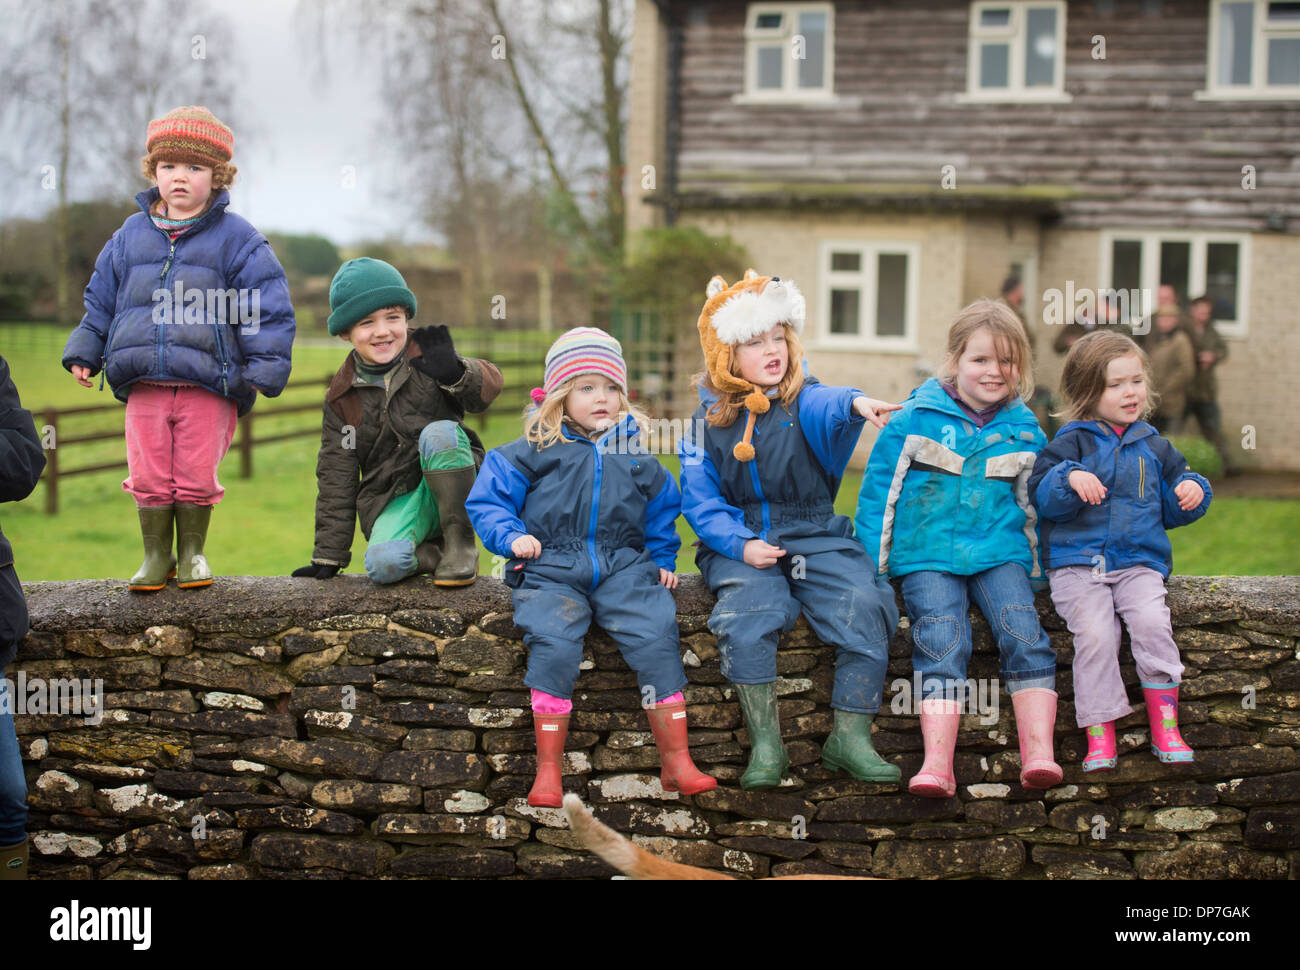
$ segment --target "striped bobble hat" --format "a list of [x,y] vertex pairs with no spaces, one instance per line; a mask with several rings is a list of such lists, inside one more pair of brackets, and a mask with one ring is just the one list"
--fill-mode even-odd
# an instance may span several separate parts
[[149,158],[155,161],[165,160],[213,167],[231,160],[233,149],[233,132],[213,115],[206,107],[186,106],[173,109],[161,118],[150,121],[148,126],[146,148]]
[[[599,328],[579,327],[570,330],[560,336],[551,347],[546,355],[544,385],[540,390],[543,397],[571,378],[587,373],[596,373],[606,376],[619,385],[623,392],[627,393],[627,370],[619,341]],[[534,400],[539,397],[534,391]]]

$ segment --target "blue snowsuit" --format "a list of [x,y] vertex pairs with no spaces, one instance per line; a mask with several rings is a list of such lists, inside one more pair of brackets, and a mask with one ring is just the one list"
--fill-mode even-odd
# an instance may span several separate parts
[[[629,416],[593,441],[562,428],[565,441],[542,449],[523,438],[488,452],[465,505],[473,526],[489,551],[507,558],[504,580],[512,590],[515,623],[524,630],[529,656],[525,685],[561,698],[570,698],[580,669],[583,639],[592,619],[612,637],[637,677],[644,697],[658,702],[687,685],[680,657],[675,599],[659,581],[659,569],[674,571],[680,542],[674,525],[682,504],[676,481],[641,444],[635,420]],[[542,554],[534,559],[513,558],[511,542],[528,533],[541,542]]]
[[[141,379],[189,382],[236,402],[240,416],[252,409],[257,390],[272,398],[282,392],[290,373],[295,321],[286,276],[265,237],[240,216],[227,211],[229,191],[219,190],[206,214],[175,241],[153,223],[148,211],[160,194],[156,186],[135,196],[142,211],[131,215],[102,249],[85,292],[86,313],[66,344],[62,362],[66,370],[77,364],[88,367],[93,376],[102,369],[117,398],[125,403],[132,385]],[[257,308],[257,318],[244,322],[229,311]],[[195,293],[203,297],[202,308],[190,303]]]
[[[1192,471],[1183,455],[1148,423],[1137,421],[1120,437],[1104,421],[1070,421],[1038,456],[1029,483],[1030,493],[1044,520],[1041,529],[1043,563],[1048,569],[1081,564],[1106,572],[1137,566],[1148,567],[1167,579],[1171,570],[1171,546],[1165,529],[1192,523],[1205,514],[1213,497],[1209,481]],[[1085,503],[1068,484],[1069,474],[1077,469],[1093,473],[1107,489],[1106,499],[1099,506]],[[1197,482],[1205,492],[1202,503],[1192,511],[1183,511],[1173,490],[1186,479]]]
[[964,682],[972,645],[968,606],[972,597],[990,622],[1002,659],[1002,677],[1010,691],[1054,685],[1056,657],[1039,622],[1029,579],[1041,579],[1035,511],[1029,499],[1028,478],[1046,438],[1029,408],[1018,399],[1002,408],[983,428],[977,428],[935,378],[916,388],[876,439],[864,477],[855,520],[858,538],[885,574],[903,577],[903,595],[912,625],[914,669],[921,673],[924,697],[953,692],[956,681]]
[[[774,399],[770,410],[757,417],[752,440],[757,454],[752,462],[740,463],[731,454],[745,427],[744,415],[727,428],[708,426],[704,415],[715,398],[701,387],[701,402],[680,444],[684,514],[702,542],[695,560],[717,601],[708,625],[718,639],[723,674],[735,684],[771,683],[777,679],[776,654],[780,634],[793,628],[802,609],[818,639],[837,648],[832,707],[869,715],[879,709],[887,663],[888,644],[899,619],[893,591],[854,538],[851,520],[834,512],[834,497],[865,420],[852,411],[852,401],[863,392],[847,387],[830,387],[806,376],[798,396],[788,409]],[[774,566],[760,569],[743,562],[744,543],[757,537],[787,552]]]

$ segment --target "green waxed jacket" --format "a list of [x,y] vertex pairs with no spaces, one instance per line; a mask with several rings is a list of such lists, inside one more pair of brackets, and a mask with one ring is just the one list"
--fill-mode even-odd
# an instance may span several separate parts
[[[1192,342],[1197,366],[1196,373],[1188,389],[1187,397],[1190,402],[1209,402],[1217,400],[1218,389],[1215,371],[1218,365],[1228,358],[1228,345],[1210,320],[1199,334],[1192,322],[1186,325],[1185,330]],[[1207,350],[1215,354],[1215,362],[1208,368],[1201,368],[1199,354]]]
[[482,462],[485,450],[477,434],[462,423],[466,412],[483,412],[504,386],[500,371],[486,359],[462,358],[466,372],[455,385],[443,385],[409,364],[422,353],[409,336],[402,361],[388,374],[386,386],[371,385],[357,378],[354,354],[349,354],[327,389],[323,410],[322,435],[317,465],[318,488],[313,564],[348,566],[355,522],[359,517],[362,534],[368,538],[375,520],[393,499],[417,489],[422,479],[418,442],[422,429],[432,421],[451,420],[462,424],[474,455],[476,469]]

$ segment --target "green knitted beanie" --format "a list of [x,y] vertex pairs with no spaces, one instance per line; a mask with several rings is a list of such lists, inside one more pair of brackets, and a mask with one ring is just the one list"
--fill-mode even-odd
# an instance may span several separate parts
[[371,313],[389,306],[404,306],[410,318],[416,314],[416,299],[399,272],[387,262],[366,257],[346,261],[340,268],[331,282],[329,293],[331,313],[328,320],[328,330],[331,335],[343,334]]

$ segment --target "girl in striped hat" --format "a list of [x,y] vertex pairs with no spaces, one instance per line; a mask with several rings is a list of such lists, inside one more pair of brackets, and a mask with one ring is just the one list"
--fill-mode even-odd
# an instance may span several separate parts
[[527,800],[533,806],[560,807],[562,796],[562,757],[585,633],[593,620],[609,633],[635,673],[661,759],[663,790],[694,794],[717,787],[715,779],[698,771],[688,754],[684,688],[686,680],[680,657],[674,598],[676,555],[681,544],[674,525],[682,504],[676,481],[638,440],[646,419],[627,399],[627,371],[618,340],[597,328],[577,328],[562,335],[547,353],[544,386],[533,391],[522,438],[488,453],[465,507],[486,548],[508,559],[504,577],[512,592],[515,623],[524,630],[529,657],[525,684],[530,687],[538,756],[537,775]]
[[125,428],[129,474],[122,487],[135,499],[145,551],[144,561],[128,583],[132,591],[160,591],[173,575],[182,589],[212,585],[214,575],[203,552],[212,508],[225,495],[216,471],[232,440],[238,417],[251,410],[257,393],[279,395],[289,376],[295,320],[286,277],[266,238],[244,219],[227,210],[233,177],[231,130],[203,107],[181,107],[149,123],[143,174],[157,185],[135,196],[141,211],[131,215],[101,251],[85,293],[85,315],[68,340],[61,362],[82,385],[90,388],[97,373],[126,405]]

